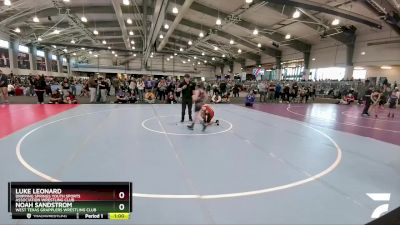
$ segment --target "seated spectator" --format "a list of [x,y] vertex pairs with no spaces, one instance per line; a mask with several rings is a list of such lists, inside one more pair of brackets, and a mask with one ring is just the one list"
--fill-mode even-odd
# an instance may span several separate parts
[[15,91],[15,95],[18,96],[23,96],[24,94],[24,88],[18,85],[17,84]]
[[171,92],[173,91],[169,92],[166,102],[168,103],[166,104],[176,104],[177,102],[177,101],[173,92]]
[[145,98],[145,102],[150,104],[154,104],[155,102],[155,96],[153,92],[149,91],[147,93],[146,91]]
[[62,104],[64,103],[62,99],[60,91],[57,89],[58,90],[54,90],[51,95],[50,97],[49,104]]
[[71,91],[68,91],[66,94],[64,102],[66,104],[77,104],[78,102],[75,96]]
[[216,104],[221,103],[222,99],[221,96],[218,91],[216,92],[214,92],[214,94],[211,99],[212,103]]
[[128,103],[129,99],[128,93],[123,90],[124,89],[119,89],[119,90],[116,96],[117,100],[113,103],[120,104],[124,104]]
[[224,103],[229,103],[230,101],[230,94],[228,91],[226,94],[222,96],[221,102]]
[[249,107],[253,107],[253,106],[255,102],[255,94],[254,92],[250,92],[247,96],[245,100],[245,106]]
[[8,92],[8,95],[11,96],[15,95],[15,88],[12,84],[8,84],[7,88]]
[[353,95],[353,94],[350,93],[346,95],[341,100],[337,102],[337,104],[350,105],[353,101],[354,103],[355,99]]
[[132,92],[130,95],[128,92],[128,102],[132,104],[137,103],[138,99],[137,98],[136,92]]

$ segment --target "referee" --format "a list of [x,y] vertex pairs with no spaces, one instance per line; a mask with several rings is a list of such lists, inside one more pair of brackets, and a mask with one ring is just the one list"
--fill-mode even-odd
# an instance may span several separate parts
[[181,122],[184,122],[186,107],[187,105],[189,117],[189,121],[193,121],[192,118],[192,105],[193,103],[192,98],[193,92],[195,89],[195,83],[190,80],[190,76],[189,74],[185,74],[183,82],[179,84],[178,92],[182,92],[182,113]]

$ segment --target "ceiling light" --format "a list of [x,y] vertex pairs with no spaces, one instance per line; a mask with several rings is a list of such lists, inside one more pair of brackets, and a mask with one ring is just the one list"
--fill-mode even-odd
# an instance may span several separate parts
[[216,21],[216,25],[221,25],[222,23],[221,19],[219,17]]
[[249,4],[253,2],[253,0],[245,0],[245,2]]
[[171,59],[169,58],[165,59],[168,61]]
[[190,59],[186,60],[189,62],[190,62]]
[[17,29],[16,27],[14,31],[17,33],[20,33],[21,32],[20,28],[17,27]]
[[115,53],[115,57],[118,57],[117,53],[116,55]]
[[69,51],[67,49],[63,49],[63,51],[67,53]]
[[84,46],[83,48],[82,46],[81,50],[85,50]]
[[135,50],[135,46],[130,47],[133,49],[131,50]]
[[199,33],[199,37],[204,37],[204,33],[202,31]]
[[9,0],[5,0],[4,3],[4,5],[9,6],[11,5],[11,1]]
[[169,29],[169,25],[167,24],[165,24],[164,27],[164,29],[168,30]]
[[207,60],[204,60],[204,63],[207,63]]
[[216,51],[220,49],[216,46],[214,46],[214,50]]
[[37,23],[40,22],[38,17],[36,16],[34,17],[33,18],[33,22]]
[[94,52],[90,51],[89,50],[89,54],[92,54]]
[[223,54],[222,56],[224,59],[225,55],[225,54]]
[[97,58],[99,56],[96,54],[93,56]]
[[259,43],[257,44],[258,48],[261,48],[262,47],[261,43]]
[[240,49],[238,49],[238,53],[241,53],[243,51]]
[[130,4],[129,0],[123,0],[123,4],[125,5],[129,5]]
[[172,11],[174,14],[178,14],[178,12],[179,12],[177,7],[175,6],[172,10]]
[[383,65],[385,66],[381,66],[380,68],[385,70],[389,70],[393,68],[390,66]]
[[63,0],[63,2],[70,2],[70,0]]
[[111,49],[110,45],[109,47],[108,45],[108,49]]
[[52,45],[53,48],[57,48],[57,46],[56,45]]
[[115,54],[115,51],[112,51],[112,54]]
[[75,40],[73,38],[71,41],[72,44],[75,44]]
[[180,48],[181,53],[183,50],[183,48]]
[[285,36],[285,40],[286,38],[287,40],[291,38],[291,34],[286,34]]
[[258,35],[258,29],[254,29],[253,31],[253,35]]
[[133,40],[129,43],[134,44],[135,44],[135,42]]
[[133,31],[129,31],[129,35],[133,36],[134,34],[134,32]]
[[197,59],[197,57],[195,56],[192,58]]
[[150,58],[153,58],[155,56],[151,55]]
[[170,58],[173,59],[173,56],[171,54]]
[[40,37],[39,36],[37,40],[39,41],[42,41],[42,38]]
[[93,34],[98,35],[100,33],[95,29],[93,32]]
[[164,37],[163,34],[160,34],[159,37],[161,39],[165,38]]
[[186,62],[186,61],[182,61],[184,65]]
[[233,43],[234,45],[234,40],[232,38],[229,43],[232,45]]
[[301,14],[299,10],[297,10],[293,13],[292,17],[295,18],[299,18]]
[[128,24],[132,24],[132,22],[131,18],[128,18],[127,21]]
[[73,55],[76,56],[76,53],[74,51]]
[[59,34],[61,32],[57,29],[56,29],[52,32],[55,34]]
[[364,51],[360,53],[362,54],[360,55],[365,55],[367,53]]
[[335,18],[332,22],[331,24],[334,26],[339,25],[340,21],[339,19]]
[[191,40],[189,40],[188,43],[188,45],[192,45],[193,44]]
[[313,58],[312,57],[312,61],[315,61],[317,59]]
[[84,16],[82,16],[81,19],[81,21],[86,23],[88,21],[86,17]]
[[215,61],[215,58],[213,56],[212,60]]
[[206,55],[204,54],[206,53],[202,52],[202,56]]
[[354,70],[364,70],[364,67],[354,67]]
[[134,57],[136,57],[136,54],[133,54]]
[[103,39],[102,44],[107,44],[106,40],[104,40]]
[[198,62],[196,63],[199,65],[202,63]]
[[179,54],[175,53],[173,54],[176,56]]

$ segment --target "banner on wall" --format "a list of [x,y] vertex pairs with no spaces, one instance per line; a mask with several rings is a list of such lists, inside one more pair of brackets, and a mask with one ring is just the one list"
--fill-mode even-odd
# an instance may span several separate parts
[[46,71],[46,67],[45,58],[43,57],[37,56],[36,58],[37,66],[37,70],[44,71]]
[[264,68],[258,67],[259,68],[254,68],[253,71],[253,73],[252,73],[255,77],[256,80],[261,80],[261,76],[264,76],[265,70]]
[[17,57],[18,63],[18,68],[23,69],[30,69],[30,57],[28,53],[19,52]]
[[8,67],[9,69],[10,65],[9,55],[9,51],[8,49],[0,48],[0,67]]

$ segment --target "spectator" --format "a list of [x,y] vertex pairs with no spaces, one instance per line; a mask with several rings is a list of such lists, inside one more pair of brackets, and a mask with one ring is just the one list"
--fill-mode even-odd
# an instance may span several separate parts
[[66,95],[64,101],[65,104],[76,104],[78,103],[76,98],[70,90]]
[[99,84],[100,100],[103,104],[104,103],[107,101],[107,85],[108,85],[106,81],[105,82],[104,78],[100,77],[99,80]]
[[97,82],[93,74],[92,76],[90,76],[88,83],[90,94],[90,103],[94,103],[96,100],[97,85]]
[[129,99],[129,97],[128,97],[126,92],[121,89],[119,89],[118,93],[116,95],[116,99],[117,99],[114,103],[120,104],[124,104],[128,103]]
[[38,76],[40,75],[37,75],[35,80],[34,87],[35,92],[38,100],[38,104],[44,104],[44,94],[46,87],[46,82],[44,76],[45,75]]
[[11,96],[15,95],[15,89],[14,85],[10,84],[8,84],[7,91],[8,91],[8,95]]
[[245,106],[248,107],[253,107],[253,106],[255,102],[255,93],[256,92],[252,91],[246,96],[245,102]]
[[261,81],[263,82],[259,82],[257,86],[258,91],[260,98],[260,102],[266,102],[267,97],[266,86],[265,82]]
[[62,84],[63,96],[66,96],[70,90],[70,84],[67,78],[65,78]]
[[170,91],[168,95],[166,103],[169,104],[176,104],[177,102],[176,98],[175,97],[174,92]]
[[3,99],[3,101],[7,104],[9,103],[8,94],[8,79],[7,75],[5,75],[0,69],[0,94],[2,95]]
[[143,81],[142,78],[139,78],[137,84],[138,93],[139,101],[142,102],[143,102],[144,98],[143,93],[144,95],[144,90],[145,86]]
[[62,97],[60,93],[59,89],[57,89],[53,91],[50,97],[49,104],[60,104],[64,103],[62,99]]
[[159,83],[158,84],[158,96],[160,101],[165,101],[165,92],[167,88],[167,85],[164,79],[161,79]]
[[153,92],[149,91],[147,93],[146,91],[145,98],[145,102],[150,104],[154,104],[155,102],[155,96]]

